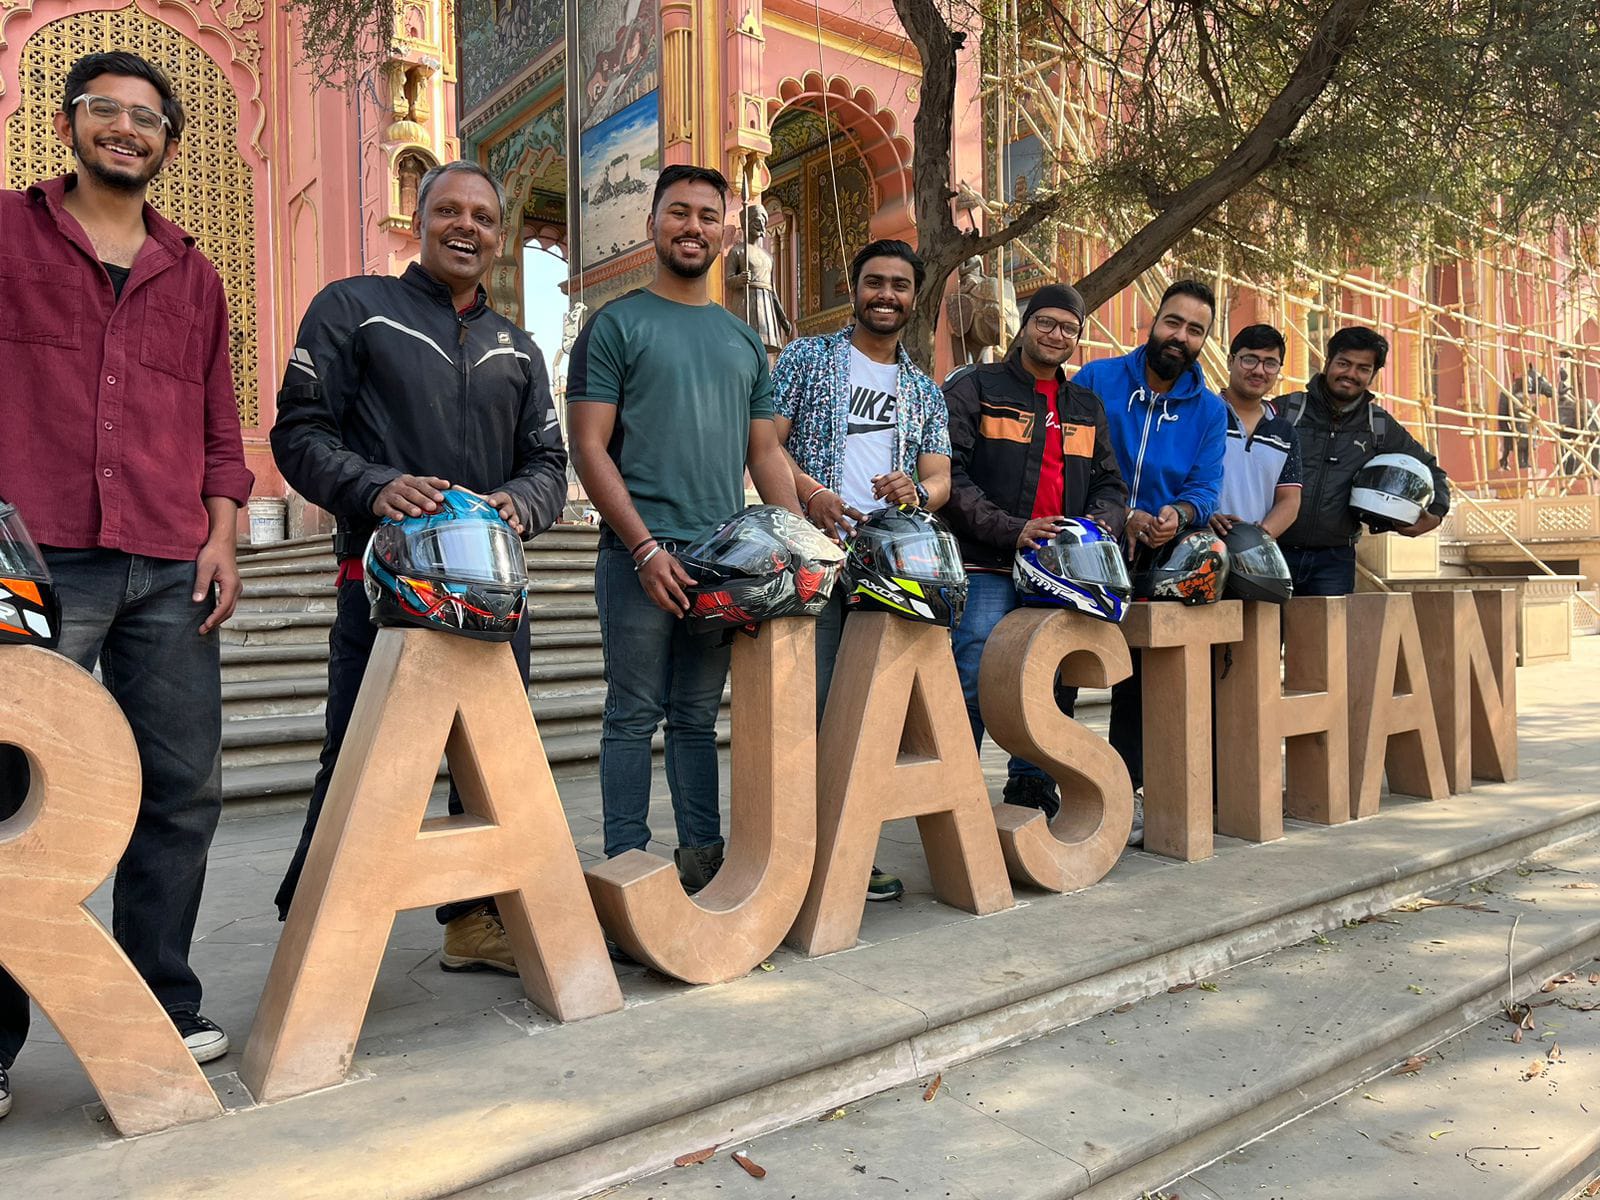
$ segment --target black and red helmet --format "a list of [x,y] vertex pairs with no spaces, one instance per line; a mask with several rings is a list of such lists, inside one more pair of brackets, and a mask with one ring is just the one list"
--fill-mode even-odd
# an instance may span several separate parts
[[1165,547],[1147,570],[1140,572],[1135,580],[1136,599],[1179,602],[1187,606],[1214,603],[1222,598],[1229,574],[1228,550],[1223,540],[1208,528],[1197,528],[1175,539]]
[[61,625],[61,605],[47,566],[16,508],[0,497],[0,644],[30,644],[54,650],[59,640]]
[[844,551],[804,519],[778,506],[762,505],[749,507],[681,551],[676,557],[694,582],[686,589],[691,607],[685,618],[696,632],[735,628],[753,629],[760,621],[784,616],[817,615],[825,608],[844,561]]

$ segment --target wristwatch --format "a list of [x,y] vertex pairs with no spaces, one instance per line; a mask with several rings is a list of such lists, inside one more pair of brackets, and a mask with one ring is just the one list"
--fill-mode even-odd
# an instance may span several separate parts
[[929,492],[920,481],[915,481],[914,485],[919,507],[926,509],[929,503]]

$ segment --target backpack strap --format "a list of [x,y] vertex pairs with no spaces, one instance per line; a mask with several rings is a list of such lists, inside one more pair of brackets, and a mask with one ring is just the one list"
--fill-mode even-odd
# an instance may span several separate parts
[[1307,402],[1307,393],[1302,390],[1284,396],[1279,399],[1280,412],[1289,422],[1291,426],[1297,426],[1305,410]]
[[1392,419],[1386,410],[1375,403],[1368,403],[1369,427],[1374,435],[1374,444],[1382,453],[1389,438],[1391,429]]

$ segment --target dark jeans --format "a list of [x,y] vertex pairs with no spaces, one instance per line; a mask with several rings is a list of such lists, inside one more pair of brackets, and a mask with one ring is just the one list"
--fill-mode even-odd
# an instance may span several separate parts
[[817,696],[817,720],[820,727],[842,636],[842,627],[847,614],[845,603],[846,583],[842,575],[837,582],[835,590],[823,612],[818,615],[815,628]]
[[1356,562],[1356,547],[1352,545],[1326,547],[1282,547],[1291,573],[1294,596],[1345,596],[1355,592]]
[[[215,604],[210,596],[198,604],[191,599],[196,570],[193,562],[157,559],[104,549],[43,549],[64,609],[60,652],[90,670],[99,662],[103,681],[131,725],[141,762],[141,804],[130,841],[117,867],[113,887],[113,935],[164,1007],[173,1013],[197,1013],[203,990],[188,961],[205,876],[207,855],[221,810],[220,759],[221,719],[219,634],[198,635],[198,628]],[[11,977],[0,970],[0,1066],[10,1066],[23,1043],[30,1022],[27,996]],[[25,760],[14,747],[0,749],[0,820],[18,811],[24,795]]]
[[[1007,574],[973,571],[968,574],[968,588],[965,608],[960,622],[953,631],[953,649],[974,740],[981,754],[984,728],[979,702],[979,678],[983,650],[995,626],[1008,614],[1020,606],[1011,577]],[[1027,776],[1046,778],[1045,771],[1013,754],[1008,761],[1008,778]]]
[[[281,921],[287,917],[308,853],[378,631],[371,622],[369,604],[362,582],[349,580],[338,588],[336,617],[329,636],[328,692],[324,744],[300,840],[275,898]],[[526,616],[511,645],[525,685],[529,674],[529,621]],[[486,902],[482,898],[451,903],[435,910],[440,925]],[[449,798],[449,813],[458,814],[464,810],[452,780]]]
[[716,846],[722,842],[715,726],[732,653],[718,635],[692,636],[684,622],[655,605],[644,592],[630,557],[613,536],[605,534],[598,553],[595,581],[607,688],[599,749],[605,850],[609,858],[647,845],[651,836],[648,820],[653,735],[665,721],[665,765],[680,847]]

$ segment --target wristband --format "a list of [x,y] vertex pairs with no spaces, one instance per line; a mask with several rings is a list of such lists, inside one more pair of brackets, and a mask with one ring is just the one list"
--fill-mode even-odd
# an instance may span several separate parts
[[812,501],[821,493],[828,490],[825,486],[820,485],[809,494],[803,504],[803,513],[809,518],[809,507]]
[[635,569],[636,573],[654,557],[661,552],[662,548],[658,543],[641,559],[636,562]]
[[628,550],[630,557],[637,555],[640,549],[656,541],[655,537],[647,535],[647,536]]

